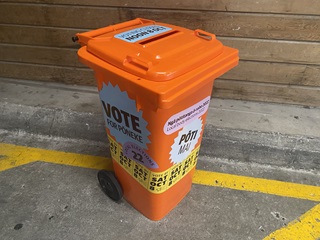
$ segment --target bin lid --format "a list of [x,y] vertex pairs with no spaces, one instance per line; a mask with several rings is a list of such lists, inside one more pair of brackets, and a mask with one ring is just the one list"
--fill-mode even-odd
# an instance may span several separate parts
[[[176,26],[143,19],[136,19],[134,24],[124,26],[115,28],[111,26],[106,28],[96,36],[92,36],[82,45],[87,45],[87,51],[101,59],[125,71],[145,79],[153,81],[167,81],[179,76],[198,67],[215,58],[223,52],[223,45],[216,39],[215,35],[199,30],[191,30]],[[81,40],[81,33],[79,37]]]

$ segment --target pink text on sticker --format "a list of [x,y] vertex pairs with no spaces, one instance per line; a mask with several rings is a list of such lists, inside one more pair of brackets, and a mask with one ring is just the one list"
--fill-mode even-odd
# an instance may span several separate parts
[[190,107],[176,114],[169,118],[165,124],[163,129],[165,134],[169,135],[177,131],[187,125],[207,112],[209,106],[210,100],[210,96],[209,96],[204,99]]

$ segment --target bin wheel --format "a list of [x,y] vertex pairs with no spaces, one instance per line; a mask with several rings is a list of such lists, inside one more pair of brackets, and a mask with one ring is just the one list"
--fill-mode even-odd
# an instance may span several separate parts
[[104,170],[100,170],[98,173],[98,177],[99,183],[101,187],[103,192],[114,201],[117,202],[122,199],[123,194],[122,189],[120,185],[113,172]]

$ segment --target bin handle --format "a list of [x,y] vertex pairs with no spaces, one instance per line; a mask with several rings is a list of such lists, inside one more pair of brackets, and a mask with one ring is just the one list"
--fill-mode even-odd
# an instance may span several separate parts
[[152,62],[147,60],[145,60],[140,57],[139,58],[135,56],[129,55],[125,58],[125,59],[123,63],[125,65],[131,69],[131,70],[136,71],[142,72],[144,73],[148,71],[152,66]]
[[216,36],[215,35],[199,29],[196,29],[194,32],[196,36],[206,40],[209,41],[215,40],[216,38]]

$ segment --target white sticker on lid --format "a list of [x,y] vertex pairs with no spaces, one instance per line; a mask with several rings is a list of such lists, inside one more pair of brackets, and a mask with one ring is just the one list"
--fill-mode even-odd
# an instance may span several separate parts
[[134,29],[129,31],[124,32],[114,35],[115,38],[131,43],[137,42],[137,41],[145,39],[159,34],[162,33],[172,30],[171,28],[163,26],[157,25],[150,25],[143,27]]

